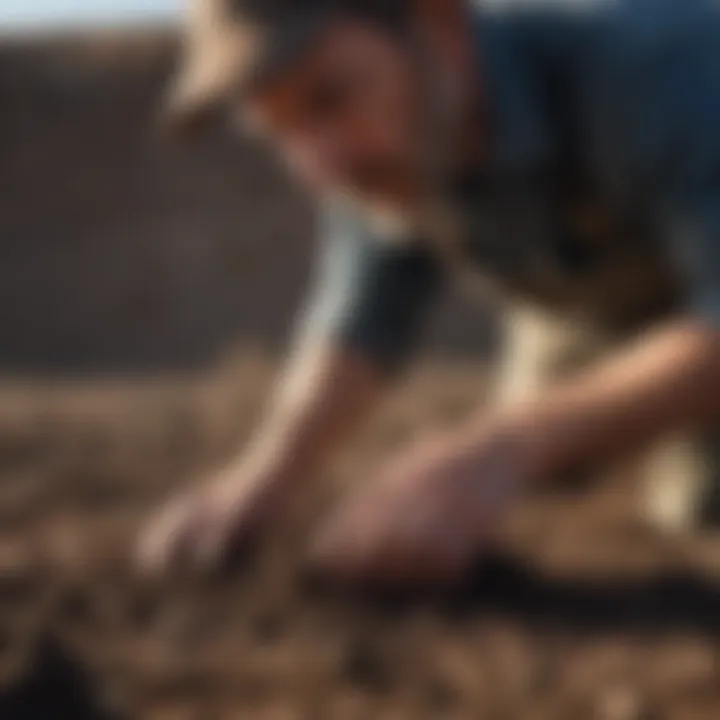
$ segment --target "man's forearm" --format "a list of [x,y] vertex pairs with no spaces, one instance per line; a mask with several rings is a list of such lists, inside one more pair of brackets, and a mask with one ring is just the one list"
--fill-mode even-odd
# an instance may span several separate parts
[[381,372],[369,362],[337,348],[318,346],[304,349],[291,360],[287,373],[282,377],[265,419],[243,458],[243,465],[254,465],[266,468],[270,467],[278,474],[300,479],[315,471],[367,416],[378,402],[384,388]]
[[527,404],[510,409],[507,424],[523,436],[532,476],[544,477],[587,462],[602,462],[634,449],[662,435],[706,426],[720,418],[720,332],[699,327],[687,322],[654,331],[610,359],[574,378],[549,389]]

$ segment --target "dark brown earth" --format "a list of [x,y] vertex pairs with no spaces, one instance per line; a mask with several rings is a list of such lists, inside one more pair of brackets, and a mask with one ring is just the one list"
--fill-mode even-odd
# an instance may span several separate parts
[[[270,385],[293,306],[305,285],[311,217],[260,150],[216,136],[194,150],[174,150],[147,134],[153,104],[169,62],[171,46],[163,37],[109,43],[46,43],[0,49],[0,295],[0,357],[6,376],[0,387],[0,680],[10,688],[27,672],[32,644],[52,631],[86,665],[96,686],[134,718],[170,719],[331,720],[710,720],[720,717],[720,538],[711,536],[670,541],[651,534],[638,519],[631,466],[615,468],[591,491],[530,497],[511,519],[501,545],[455,597],[337,598],[298,582],[296,571],[306,519],[277,531],[278,542],[243,572],[201,582],[186,578],[158,585],[138,577],[129,562],[132,539],[146,516],[167,494],[228,458],[247,434]],[[450,303],[441,313],[420,364],[325,479],[331,489],[362,481],[384,454],[428,425],[458,421],[484,395],[489,315]],[[39,717],[64,717],[56,704]],[[323,506],[309,503],[308,517]]]

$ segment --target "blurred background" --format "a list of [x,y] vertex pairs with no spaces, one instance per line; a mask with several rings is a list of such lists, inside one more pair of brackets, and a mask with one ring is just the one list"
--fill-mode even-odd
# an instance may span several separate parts
[[[45,649],[51,636],[80,663],[92,690],[133,718],[177,718],[462,720],[716,718],[720,716],[718,552],[709,539],[666,543],[645,533],[633,514],[631,468],[618,468],[592,493],[554,495],[518,509],[509,529],[506,558],[495,558],[467,596],[448,608],[428,605],[354,607],[316,602],[282,581],[275,565],[210,587],[183,583],[153,588],[135,576],[128,561],[134,536],[148,513],[173,491],[211,470],[238,449],[257,415],[283,351],[312,266],[314,211],[264,150],[220,129],[193,146],[177,146],[158,132],[155,120],[163,89],[177,59],[179,0],[1,0],[0,5],[0,683],[0,718],[82,716],[56,701],[27,710],[26,698],[53,694],[28,683],[33,671],[56,688],[69,684]],[[338,481],[360,477],[387,449],[426,425],[458,420],[483,398],[487,360],[495,344],[494,311],[453,296],[438,310],[423,355],[374,423],[343,456],[334,471]]]

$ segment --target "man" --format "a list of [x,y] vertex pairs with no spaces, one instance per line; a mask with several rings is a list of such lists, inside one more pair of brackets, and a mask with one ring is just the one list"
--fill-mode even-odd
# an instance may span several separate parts
[[[312,544],[311,563],[336,578],[354,582],[435,582],[456,580],[494,534],[505,512],[524,491],[577,466],[596,465],[650,443],[661,444],[664,471],[681,469],[672,480],[678,492],[691,468],[709,457],[694,454],[720,415],[720,5],[710,0],[632,0],[485,4],[481,9],[459,0],[208,0],[193,7],[188,65],[170,105],[177,128],[192,131],[221,111],[273,144],[295,174],[320,198],[325,234],[317,290],[301,325],[296,351],[266,422],[245,453],[212,483],[171,504],[151,525],[141,545],[145,563],[164,566],[175,561],[211,563],[278,521],[300,485],[313,476],[332,450],[366,417],[415,347],[422,321],[444,283],[476,274],[505,294],[510,306],[508,358],[498,380],[499,402],[480,410],[461,430],[420,441],[382,468],[335,512]],[[570,339],[587,361],[594,347],[602,351],[587,367],[537,390],[538,380],[559,369],[557,353]],[[695,510],[700,493],[675,498],[657,493],[667,522]]]

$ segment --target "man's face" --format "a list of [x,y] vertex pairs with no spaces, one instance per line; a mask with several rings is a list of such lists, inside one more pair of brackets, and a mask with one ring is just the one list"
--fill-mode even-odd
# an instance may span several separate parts
[[275,143],[292,168],[304,181],[321,190],[338,189],[351,192],[363,202],[375,203],[403,211],[414,206],[427,190],[431,180],[428,158],[431,145],[440,142],[432,117],[429,83],[408,45],[390,33],[369,23],[349,20],[335,22],[317,44],[277,81],[270,86],[254,92],[243,104],[240,116],[255,130]]

